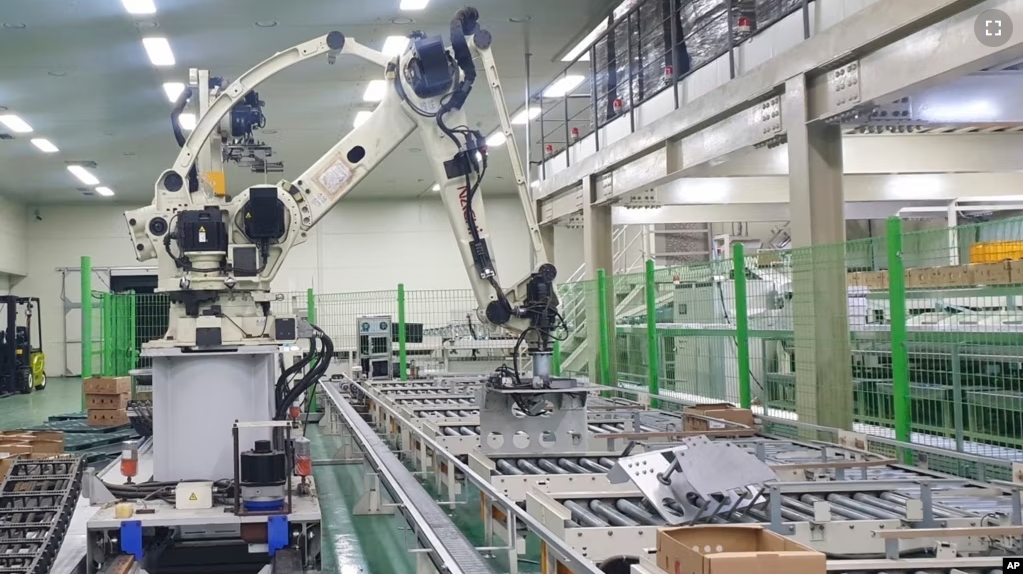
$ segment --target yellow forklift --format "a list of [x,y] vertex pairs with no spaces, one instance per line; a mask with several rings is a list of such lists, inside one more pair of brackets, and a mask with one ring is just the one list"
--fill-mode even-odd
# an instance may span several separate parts
[[[40,300],[36,297],[0,296],[0,319],[6,318],[6,328],[0,331],[0,397],[17,393],[28,394],[35,390],[44,390],[46,385],[45,358],[42,348],[42,340]],[[19,319],[24,316],[24,325],[19,325]],[[36,323],[33,330],[33,317]],[[24,314],[19,313],[23,308]]]

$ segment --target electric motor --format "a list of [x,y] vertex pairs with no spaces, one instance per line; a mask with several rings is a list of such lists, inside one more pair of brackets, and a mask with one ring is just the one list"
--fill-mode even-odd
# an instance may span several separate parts
[[253,450],[240,454],[240,481],[242,505],[247,512],[267,512],[281,510],[284,504],[287,475],[285,452],[273,449],[269,440],[257,440]]

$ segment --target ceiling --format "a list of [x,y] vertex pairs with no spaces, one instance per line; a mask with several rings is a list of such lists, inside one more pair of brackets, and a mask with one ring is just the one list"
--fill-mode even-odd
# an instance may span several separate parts
[[[402,13],[396,0],[156,0],[156,15],[130,16],[118,0],[3,0],[0,25],[0,105],[29,122],[35,132],[0,141],[0,194],[31,204],[82,202],[149,202],[157,175],[169,167],[178,152],[168,120],[171,106],[161,87],[167,81],[187,82],[188,68],[207,68],[214,75],[234,78],[276,52],[334,30],[379,50],[385,37],[418,29],[445,36],[450,18],[466,0],[431,0],[426,10]],[[267,129],[277,132],[258,136],[274,148],[276,159],[284,162],[285,174],[269,174],[269,181],[298,174],[351,129],[355,112],[372,108],[361,100],[367,81],[380,77],[380,71],[352,58],[340,58],[333,67],[322,57],[286,70],[257,89],[266,104]],[[558,57],[608,12],[610,0],[477,0],[482,26],[494,34],[494,52],[512,114],[525,103],[525,51],[531,51],[531,79],[534,90],[564,68]],[[434,181],[415,134],[352,193],[355,198],[414,197],[428,192]],[[95,174],[117,193],[114,198],[83,197],[80,184],[65,168],[65,161],[96,161]],[[485,194],[515,193],[508,156],[504,147],[492,150]],[[470,121],[487,133],[498,125],[484,84],[479,83],[466,108]],[[168,37],[176,59],[176,66],[156,68],[150,62],[139,40],[149,34]],[[227,172],[229,193],[263,181],[263,176],[232,167]],[[28,142],[33,137],[45,137],[60,148],[59,154],[43,154]],[[413,17],[413,24],[394,24],[392,18]],[[277,21],[274,27],[257,27],[255,22]]]

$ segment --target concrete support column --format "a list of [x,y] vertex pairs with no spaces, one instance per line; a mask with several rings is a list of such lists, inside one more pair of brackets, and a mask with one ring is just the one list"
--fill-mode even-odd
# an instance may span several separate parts
[[840,127],[822,122],[809,123],[810,114],[805,75],[788,80],[783,101],[783,118],[788,137],[791,227],[794,248],[792,278],[796,365],[796,408],[800,421],[851,430],[853,419],[853,391],[850,354],[845,254],[842,244],[845,240],[842,140]]
[[[597,300],[596,271],[603,268],[608,278],[608,317],[611,322],[610,329],[611,350],[614,348],[614,308],[616,299],[613,283],[613,252],[612,241],[613,231],[610,205],[595,205],[596,176],[590,175],[583,179],[583,243],[585,270],[585,279],[593,283],[587,286],[586,295],[587,353],[589,373],[591,381],[596,381],[599,370],[599,333]],[[614,382],[599,382],[610,385]],[[612,362],[612,374],[615,368]]]

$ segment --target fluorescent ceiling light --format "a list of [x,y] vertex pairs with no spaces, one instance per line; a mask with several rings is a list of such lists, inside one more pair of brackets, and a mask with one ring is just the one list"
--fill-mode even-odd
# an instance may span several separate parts
[[353,123],[354,127],[358,128],[362,125],[369,119],[372,114],[373,113],[369,111],[364,110],[357,112]]
[[55,153],[59,151],[59,150],[53,143],[48,140],[44,138],[36,138],[31,140],[31,143],[41,151],[47,153]]
[[170,102],[176,103],[179,97],[185,88],[185,84],[178,82],[169,82],[163,84],[163,88]]
[[7,114],[5,115],[0,115],[0,123],[5,124],[8,128],[17,133],[25,133],[33,131],[32,127],[18,116],[13,114]]
[[432,191],[437,192],[439,192],[441,188],[440,184],[435,183],[432,187]]
[[540,107],[529,107],[524,109],[514,116],[511,121],[512,124],[523,125],[534,119],[540,115],[541,111]]
[[[590,61],[590,54],[588,48],[595,42],[597,38],[607,30],[608,26],[608,19],[604,18],[597,26],[578,43],[563,56],[562,61],[567,62],[573,61],[577,59],[580,61]],[[634,0],[623,0],[613,12],[613,19],[617,21],[621,17],[635,4]]]
[[193,130],[195,127],[197,122],[195,114],[191,113],[181,113],[178,118],[179,123],[182,129],[187,130]]
[[114,191],[108,187],[105,186],[95,187],[95,192],[101,196],[109,197],[114,195]]
[[158,37],[150,37],[142,40],[145,49],[153,65],[158,66],[173,66],[175,63],[175,59],[169,43],[166,38]]
[[549,98],[560,98],[565,96],[581,84],[586,78],[580,75],[568,75],[559,79],[552,84],[544,91],[543,96]]
[[401,0],[400,5],[400,10],[421,10],[425,8],[429,2],[429,0]]
[[153,0],[122,0],[122,3],[127,12],[131,14],[152,14],[156,12],[156,8]]
[[506,142],[506,137],[504,133],[500,131],[494,133],[487,138],[486,142],[489,147],[498,147],[504,145]]
[[382,53],[387,56],[394,56],[401,55],[409,44],[409,38],[402,36],[390,36],[385,39],[382,50]]
[[606,31],[608,26],[606,17],[604,20],[571,49],[565,55],[562,59],[563,62],[569,62],[577,59],[581,61],[589,61],[590,57],[588,48],[600,35]]
[[364,101],[369,102],[378,102],[382,100],[386,94],[387,84],[386,80],[372,80],[368,84],[363,96]]
[[77,165],[70,165],[66,167],[72,174],[84,184],[90,186],[97,186],[100,182],[96,177],[84,167]]

